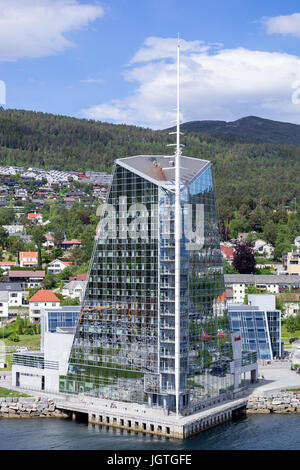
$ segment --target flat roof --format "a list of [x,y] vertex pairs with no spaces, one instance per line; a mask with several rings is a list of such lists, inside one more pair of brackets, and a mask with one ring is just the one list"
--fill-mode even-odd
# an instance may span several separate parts
[[22,291],[22,288],[20,283],[6,283],[0,282],[0,291]]
[[[170,184],[174,185],[175,177],[175,159],[174,155],[139,155],[116,160],[116,164],[126,168],[154,183],[162,186]],[[180,156],[181,168],[181,182],[184,183],[192,181],[198,174],[211,165],[210,161],[190,157]]]
[[300,275],[266,275],[244,274],[224,274],[225,284],[237,283],[260,284],[292,284],[290,285],[296,284],[300,284]]

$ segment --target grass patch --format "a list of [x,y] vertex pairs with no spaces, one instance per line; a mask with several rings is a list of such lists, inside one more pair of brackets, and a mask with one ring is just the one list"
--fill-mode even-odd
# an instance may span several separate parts
[[0,397],[27,397],[31,396],[29,395],[12,390],[7,389],[2,387],[0,387]]
[[295,332],[291,333],[287,331],[286,323],[283,320],[281,327],[281,337],[284,338],[285,341],[289,341],[290,338],[296,338],[300,339],[300,329],[295,330]]
[[4,342],[6,346],[14,346],[18,347],[23,346],[27,346],[40,347],[40,334],[35,334],[37,335],[19,335],[20,341],[16,342],[12,341],[8,338],[4,338]]

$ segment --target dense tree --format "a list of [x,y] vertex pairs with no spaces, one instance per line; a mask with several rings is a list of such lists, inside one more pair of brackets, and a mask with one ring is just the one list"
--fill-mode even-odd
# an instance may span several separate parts
[[289,316],[286,321],[286,326],[287,330],[289,333],[293,333],[295,332],[297,328],[297,324],[296,320],[293,316]]
[[237,240],[234,246],[234,254],[233,265],[236,270],[241,274],[247,274],[254,273],[255,269],[255,263],[254,248],[253,250],[254,244],[246,240]]
[[55,276],[51,273],[47,273],[43,281],[43,285],[45,289],[49,289],[50,290],[58,286],[57,285],[57,284]]
[[1,225],[0,228],[0,244],[1,248],[5,249],[5,248],[7,244],[8,237],[8,233]]
[[40,268],[42,265],[42,253],[41,255],[42,249],[42,244],[46,241],[45,234],[45,228],[41,225],[36,225],[32,230],[32,237],[38,249],[38,264]]

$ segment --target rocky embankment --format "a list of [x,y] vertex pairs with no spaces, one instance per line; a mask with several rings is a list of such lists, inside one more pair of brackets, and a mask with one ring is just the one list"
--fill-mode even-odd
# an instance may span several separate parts
[[250,397],[247,404],[247,413],[300,413],[300,391],[295,392],[280,392]]
[[60,410],[56,409],[54,401],[51,399],[36,397],[30,398],[32,397],[0,397],[0,418],[12,418],[45,417],[68,417]]

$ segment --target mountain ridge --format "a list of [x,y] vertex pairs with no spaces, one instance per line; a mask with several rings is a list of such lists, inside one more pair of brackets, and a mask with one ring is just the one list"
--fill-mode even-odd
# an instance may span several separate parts
[[181,124],[181,128],[183,131],[190,132],[203,133],[218,136],[225,136],[247,142],[300,145],[300,125],[291,123],[272,120],[255,116],[248,116],[232,121],[208,120],[191,121]]

